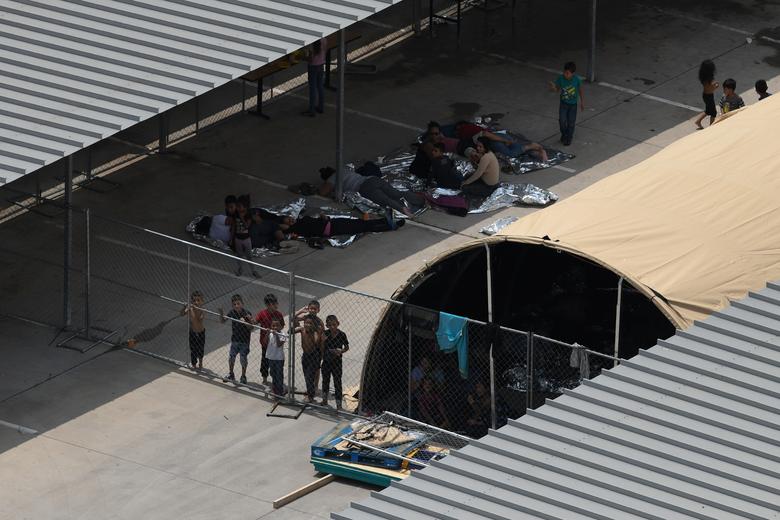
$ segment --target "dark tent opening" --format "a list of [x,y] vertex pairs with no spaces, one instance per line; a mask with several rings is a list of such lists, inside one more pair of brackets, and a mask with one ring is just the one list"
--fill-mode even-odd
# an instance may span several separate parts
[[[375,332],[365,365],[362,384],[362,407],[370,411],[392,410],[422,420],[431,419],[431,414],[419,408],[417,400],[420,385],[414,371],[425,372],[441,393],[447,425],[452,429],[478,436],[484,428],[473,428],[473,401],[489,387],[490,348],[493,347],[497,415],[500,422],[523,415],[528,405],[533,407],[579,384],[582,375],[569,363],[572,349],[536,337],[529,351],[528,336],[474,323],[468,325],[468,374],[465,378],[459,369],[458,357],[440,351],[434,332],[439,315],[430,308],[488,323],[487,290],[487,255],[483,242],[451,253],[418,273],[396,293],[395,299],[410,304],[404,307],[391,305]],[[576,343],[594,351],[610,355],[614,354],[618,288],[621,277],[609,269],[585,258],[549,247],[512,241],[490,242],[493,313],[493,323],[572,344]],[[675,327],[647,296],[623,280],[621,292],[619,338],[619,357],[628,358],[674,333]],[[611,359],[591,356],[589,361],[594,370],[613,365]],[[529,378],[533,383],[532,402],[526,402],[526,390]],[[530,352],[533,369],[529,377],[527,358]],[[438,412],[432,418],[444,423]]]

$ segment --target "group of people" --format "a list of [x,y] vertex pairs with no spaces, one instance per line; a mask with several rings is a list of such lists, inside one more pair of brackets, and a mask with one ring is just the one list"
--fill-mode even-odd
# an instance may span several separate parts
[[[461,190],[468,195],[484,197],[490,195],[500,183],[500,166],[496,153],[511,157],[517,157],[526,153],[542,161],[548,161],[548,156],[543,146],[535,142],[513,138],[506,134],[492,132],[483,126],[465,121],[460,121],[453,125],[444,126],[435,121],[430,121],[415,157],[409,168],[410,173],[425,180],[428,185],[435,185],[445,189]],[[450,154],[458,154],[471,161],[475,171],[464,178]]]
[[427,424],[450,430],[456,430],[463,429],[470,437],[479,438],[486,434],[491,424],[491,402],[490,395],[485,384],[480,380],[474,381],[466,395],[466,407],[458,406],[458,411],[461,415],[460,421],[452,417],[442,397],[447,381],[444,370],[439,366],[433,364],[427,356],[422,356],[410,373],[409,384],[414,406],[413,415]]
[[[259,342],[261,349],[261,360],[260,369],[263,385],[270,387],[272,395],[279,397],[285,395],[284,376],[285,347],[290,336],[284,332],[285,320],[278,308],[278,298],[269,292],[264,298],[265,308],[255,315],[244,306],[243,298],[238,294],[231,296],[231,310],[226,313],[219,308],[220,323],[231,322],[231,337],[228,361],[228,373],[224,381],[236,381],[235,362],[239,359],[241,371],[238,382],[247,384],[247,370],[253,330],[259,330]],[[306,402],[313,403],[320,378],[322,383],[322,405],[327,407],[331,378],[333,382],[336,409],[342,409],[342,357],[349,349],[349,341],[346,334],[339,329],[340,323],[336,315],[328,315],[324,322],[319,318],[320,306],[319,301],[313,300],[294,315],[293,333],[301,335],[301,364],[306,386]],[[189,344],[192,369],[202,370],[206,339],[204,304],[204,296],[199,290],[191,294],[191,302],[181,310],[181,315],[187,315],[189,322]]]
[[[696,119],[694,123],[699,130],[703,129],[702,121],[709,116],[709,125],[713,124],[718,114],[715,102],[715,93],[721,85],[715,80],[716,72],[715,63],[711,60],[704,60],[700,66],[698,76],[703,88],[702,96],[705,106],[704,110]],[[723,93],[718,104],[722,115],[745,106],[743,99],[736,93],[737,83],[732,77],[723,81],[722,88]],[[755,82],[754,87],[760,101],[771,95],[768,91],[768,86],[766,80],[760,79]]]
[[[336,236],[389,231],[394,230],[404,225],[403,221],[385,218],[366,219],[330,218],[325,215],[295,217],[274,214],[261,208],[251,208],[249,195],[234,196],[229,194],[224,201],[225,206],[224,213],[211,217],[208,234],[211,239],[221,241],[229,247],[239,258],[251,260],[252,249],[265,248],[273,250],[291,249],[287,241],[302,238],[314,240],[317,245],[317,240]],[[239,259],[236,274],[240,277],[243,273],[245,262]],[[253,276],[258,277],[254,264],[248,263]]]

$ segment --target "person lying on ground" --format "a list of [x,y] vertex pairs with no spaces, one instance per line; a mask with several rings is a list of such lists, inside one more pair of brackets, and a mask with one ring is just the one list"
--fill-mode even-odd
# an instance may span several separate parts
[[[400,192],[394,188],[382,178],[361,176],[350,169],[344,169],[343,174],[342,186],[343,192],[354,192],[384,208],[389,207],[404,214],[410,218],[414,218],[414,212],[425,205],[425,200],[421,195],[411,192]],[[320,171],[323,182],[319,189],[319,195],[324,196],[333,196],[335,192],[334,179],[335,170],[328,168],[324,168]],[[404,204],[405,199],[411,208]]]
[[262,248],[276,245],[284,239],[284,235],[277,222],[263,218],[263,213],[258,209],[252,209],[252,222],[249,228],[249,231],[252,248]]
[[516,141],[509,136],[502,134],[491,132],[479,125],[465,121],[461,121],[456,124],[456,133],[460,141],[458,147],[463,152],[466,148],[472,145],[476,145],[479,138],[486,138],[487,147],[492,151],[510,157],[517,157],[526,153],[546,162],[548,160],[548,156],[543,146],[538,143],[526,140],[520,141]]
[[295,219],[288,217],[288,223],[283,225],[289,233],[308,238],[327,238],[335,236],[391,231],[404,225],[404,220],[394,222],[395,227],[386,219],[373,219],[365,220],[349,218],[330,218],[322,214],[320,217],[313,217],[305,216]]
[[476,148],[468,148],[465,152],[466,157],[476,165],[476,169],[474,173],[464,180],[461,189],[468,195],[483,197],[488,197],[496,188],[499,184],[500,178],[500,167],[497,158],[494,153],[487,148],[487,139],[483,137],[478,140]]
[[460,189],[463,179],[453,160],[445,155],[445,147],[443,143],[434,143],[431,149],[431,176],[438,187],[449,189]]

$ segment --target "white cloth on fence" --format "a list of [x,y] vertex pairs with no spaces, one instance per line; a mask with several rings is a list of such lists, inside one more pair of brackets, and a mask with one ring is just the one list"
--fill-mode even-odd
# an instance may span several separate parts
[[573,368],[578,368],[580,372],[580,379],[589,379],[590,375],[589,364],[589,354],[586,348],[575,343],[573,346],[570,358],[570,366]]

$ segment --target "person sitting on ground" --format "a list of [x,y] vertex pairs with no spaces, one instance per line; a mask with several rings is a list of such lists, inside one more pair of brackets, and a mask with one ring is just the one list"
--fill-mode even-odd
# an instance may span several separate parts
[[517,157],[526,153],[546,162],[549,159],[547,153],[542,145],[528,140],[516,141],[506,134],[502,134],[491,132],[479,125],[465,121],[461,121],[456,124],[456,133],[459,139],[459,151],[465,151],[466,148],[476,144],[480,138],[486,138],[487,148],[492,151],[510,157]]
[[431,176],[438,187],[449,189],[460,189],[463,179],[453,160],[445,155],[445,145],[442,143],[434,143],[431,149]]
[[272,247],[276,246],[285,238],[279,226],[276,222],[263,218],[263,213],[258,209],[252,209],[252,222],[249,228],[249,232],[252,246],[252,248],[257,248]]
[[468,417],[466,423],[466,434],[473,438],[480,438],[487,434],[489,428],[491,423],[491,406],[490,395],[482,382],[477,382],[473,391],[467,397],[467,402],[469,406]]
[[772,95],[768,91],[768,86],[766,80],[761,79],[755,82],[755,90],[759,97],[759,100],[762,100]]
[[420,415],[420,419],[425,423],[445,429],[450,429],[450,423],[441,397],[435,388],[431,378],[425,377],[422,382],[420,389],[416,396],[417,408]]
[[296,219],[287,216],[287,221],[281,227],[289,233],[308,238],[327,238],[335,236],[391,231],[404,225],[404,221],[400,220],[391,224],[387,219],[372,219],[366,220],[350,218],[330,218],[324,215],[317,217],[304,216]]
[[417,151],[414,159],[409,167],[409,172],[415,176],[426,180],[426,181],[430,180],[431,172],[431,161],[432,151],[434,144],[431,140],[426,140],[417,147]]
[[[343,192],[354,192],[384,208],[389,207],[404,214],[410,218],[414,218],[414,211],[425,206],[425,200],[421,195],[411,192],[400,192],[383,179],[378,177],[364,177],[345,167],[343,173],[342,186]],[[323,182],[319,189],[319,195],[324,196],[332,196],[335,192],[335,186],[330,180],[336,172],[331,168],[324,168],[319,171]],[[407,200],[411,208],[406,206],[402,200]]]
[[429,140],[433,143],[442,143],[445,147],[445,152],[450,153],[457,153],[458,139],[454,137],[449,137],[444,133],[443,129],[439,123],[435,121],[429,121],[426,132],[424,135],[424,140]]
[[741,108],[745,106],[743,99],[735,93],[736,87],[736,81],[731,78],[724,80],[722,88],[724,93],[719,103],[723,115],[731,111]]
[[487,138],[482,137],[478,140],[476,148],[468,148],[465,152],[466,157],[476,165],[476,169],[474,173],[464,180],[461,188],[466,194],[479,197],[489,197],[499,185],[500,177],[500,167],[497,158],[493,152],[488,149],[487,142]]

